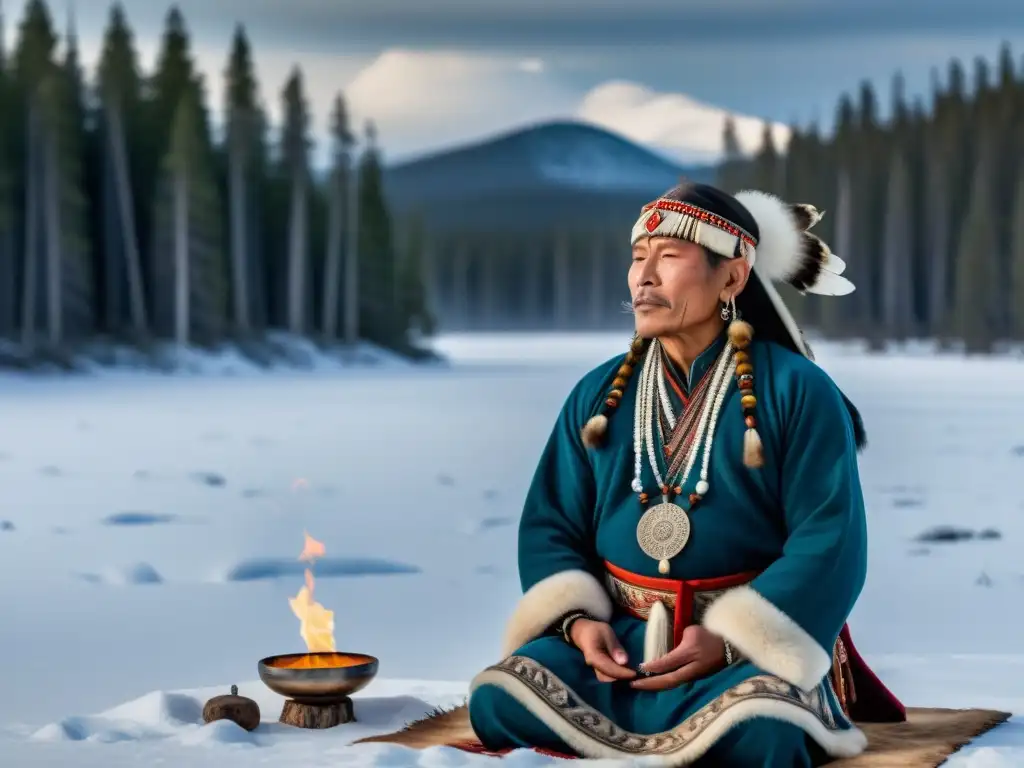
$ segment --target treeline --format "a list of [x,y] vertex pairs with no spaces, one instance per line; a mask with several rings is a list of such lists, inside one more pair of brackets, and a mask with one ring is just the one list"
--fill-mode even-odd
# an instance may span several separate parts
[[840,300],[803,297],[793,302],[803,321],[834,337],[861,337],[877,342],[921,337],[961,343],[969,350],[985,352],[1004,342],[1024,340],[1024,77],[1007,45],[1002,46],[995,71],[984,59],[975,60],[970,78],[959,61],[951,61],[943,84],[935,73],[930,101],[906,99],[901,76],[894,77],[889,113],[883,121],[878,99],[870,84],[862,84],[857,94],[840,99],[834,134],[825,138],[815,126],[795,128],[786,154],[779,153],[766,130],[763,146],[753,159],[740,156],[732,125],[725,124],[727,159],[720,168],[720,184],[731,189],[749,185],[779,193],[789,200],[812,202],[829,213],[815,228],[846,262],[857,292]]
[[254,71],[252,51],[243,28],[237,27],[225,67],[225,101],[217,120],[212,120],[202,77],[196,69],[185,19],[176,7],[167,16],[155,72],[142,72],[128,21],[120,5],[112,6],[97,68],[90,75],[83,70],[73,27],[59,40],[50,11],[42,0],[27,1],[13,52],[0,49],[0,337],[27,354],[69,348],[99,338],[139,343],[164,340],[180,344],[214,345],[226,340],[254,340],[274,328],[327,341],[363,339],[395,349],[410,350],[411,330],[430,327],[416,237],[400,248],[383,193],[380,160],[372,123],[360,138],[352,130],[342,94],[337,95],[330,120],[331,164],[322,174],[311,165],[311,116],[300,68],[292,72],[280,96],[283,124],[271,127]]

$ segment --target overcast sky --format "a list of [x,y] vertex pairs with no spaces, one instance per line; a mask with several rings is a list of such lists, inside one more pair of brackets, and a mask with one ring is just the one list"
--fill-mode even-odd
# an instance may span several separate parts
[[[866,77],[877,83],[885,100],[892,73],[903,71],[911,94],[927,94],[930,70],[955,56],[969,61],[979,55],[993,60],[1002,39],[1024,53],[1024,17],[1018,0],[763,0],[335,0],[183,0],[178,3],[194,36],[197,61],[207,75],[211,100],[219,107],[222,72],[234,23],[244,22],[253,42],[265,101],[276,112],[280,88],[293,65],[303,66],[318,125],[322,129],[332,94],[344,89],[358,115],[377,118],[384,147],[396,155],[428,150],[534,120],[575,115],[590,92],[615,80],[642,86],[654,102],[678,93],[743,114],[784,122],[818,119],[828,124],[839,95]],[[102,0],[58,0],[50,5],[61,27],[73,6],[86,60],[93,64],[110,5]],[[168,3],[159,0],[123,0],[146,68],[151,68]],[[9,38],[21,14],[22,0],[5,0]]]

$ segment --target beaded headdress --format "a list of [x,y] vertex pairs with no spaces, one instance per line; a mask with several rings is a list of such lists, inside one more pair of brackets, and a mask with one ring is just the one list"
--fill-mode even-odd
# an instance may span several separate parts
[[[788,310],[772,282],[787,283],[805,294],[839,296],[851,293],[855,286],[843,275],[846,265],[821,239],[809,231],[824,215],[813,206],[805,204],[788,204],[773,195],[758,191],[741,191],[734,196],[709,185],[683,183],[644,206],[631,231],[631,246],[646,237],[672,237],[694,242],[722,258],[746,258],[752,268],[746,287],[735,299],[735,313],[730,317],[729,336],[738,356],[736,372],[748,431],[745,443],[745,462],[751,466],[760,466],[760,442],[754,417],[753,368],[746,351],[756,326],[759,338],[774,341],[810,359],[814,358],[792,314]],[[587,422],[582,439],[592,447],[603,442],[610,414],[615,410],[632,373],[644,355],[650,340],[635,337],[599,413]],[[859,448],[866,440],[859,415],[849,400],[845,400],[853,421]]]

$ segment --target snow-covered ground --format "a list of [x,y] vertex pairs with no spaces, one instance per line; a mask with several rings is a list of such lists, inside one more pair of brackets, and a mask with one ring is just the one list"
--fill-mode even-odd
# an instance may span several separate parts
[[[386,746],[346,747],[354,737],[399,726],[437,704],[457,704],[474,672],[496,660],[503,622],[519,592],[515,563],[515,524],[537,455],[563,398],[581,373],[625,347],[627,336],[456,337],[438,342],[455,364],[421,369],[395,365],[254,375],[183,377],[125,374],[70,378],[0,378],[0,765],[7,766],[178,766],[463,765],[489,760],[444,749],[417,753]],[[869,582],[851,622],[855,640],[885,680],[911,705],[995,707],[1024,713],[1024,560],[1024,499],[1017,483],[1024,469],[1024,362],[911,354],[868,357],[846,348],[822,346],[817,356],[863,411],[872,443],[862,460],[872,539]],[[275,724],[281,701],[257,680],[256,661],[265,656],[304,648],[287,601],[303,583],[299,552],[305,530],[327,545],[327,558],[317,564],[317,598],[335,612],[339,648],[378,655],[381,677],[356,698],[360,723],[322,732],[291,731]],[[202,703],[233,685],[260,702],[266,724],[250,735],[228,724],[199,727]],[[1024,765],[1024,726],[1013,720],[980,740],[952,764],[981,766]],[[974,540],[923,544],[915,538],[941,524],[976,533]],[[512,762],[544,763],[533,754]]]

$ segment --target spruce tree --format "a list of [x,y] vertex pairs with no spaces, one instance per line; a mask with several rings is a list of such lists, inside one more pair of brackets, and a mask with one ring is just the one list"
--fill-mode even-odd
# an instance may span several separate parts
[[321,329],[326,339],[333,340],[336,336],[340,319],[341,293],[343,285],[343,259],[346,255],[345,236],[355,222],[351,221],[351,201],[352,152],[356,141],[350,127],[347,107],[343,96],[339,94],[335,99],[331,117],[331,135],[333,147],[333,155],[327,193],[328,203],[327,235],[324,273]]
[[94,226],[98,256],[101,324],[108,333],[119,334],[127,330],[136,336],[146,334],[150,322],[143,274],[140,226],[149,219],[149,189],[145,179],[146,127],[141,115],[141,78],[133,38],[121,4],[115,4],[111,9],[100,56],[97,81],[97,149],[95,194],[99,202],[98,222]]
[[18,327],[18,306],[19,256],[17,250],[18,207],[16,198],[18,169],[15,160],[14,150],[18,126],[13,118],[17,114],[15,96],[9,70],[9,64],[3,37],[4,28],[2,11],[0,11],[0,338],[13,339]]
[[289,211],[286,286],[287,327],[292,333],[300,334],[308,330],[311,312],[311,277],[309,223],[311,192],[310,188],[311,174],[309,160],[311,141],[309,136],[310,118],[300,69],[295,68],[282,91],[284,122],[281,135],[281,175],[289,181]]
[[[833,239],[830,245],[833,251],[848,264],[848,271],[856,265],[850,262],[854,258],[856,221],[854,209],[854,195],[852,175],[845,167],[839,167],[837,177],[836,206],[832,221],[834,230]],[[821,323],[823,332],[830,337],[851,336],[846,321],[846,316],[840,301],[821,301]]]
[[1012,237],[1010,251],[1010,306],[1011,310],[1010,327],[1010,337],[1016,340],[1024,340],[1024,163],[1018,163],[1017,186],[1014,202],[1012,225]]
[[39,85],[40,137],[42,144],[41,190],[43,267],[39,282],[45,292],[44,309],[49,344],[62,344],[68,335],[83,335],[93,331],[94,301],[91,264],[91,213],[85,188],[84,165],[86,147],[84,85],[74,21],[71,16],[65,38],[63,60],[48,67]]
[[[148,96],[145,106],[146,118],[145,132],[147,140],[145,149],[143,174],[147,190],[145,194],[150,205],[163,179],[163,162],[170,148],[171,131],[180,106],[193,89],[202,89],[195,70],[189,35],[183,16],[177,6],[173,6],[168,13],[158,55],[156,69],[149,80],[146,92]],[[208,118],[202,101],[196,105],[195,117],[201,149],[197,150],[205,153],[211,149]],[[145,223],[140,228],[142,235],[143,253],[149,253],[150,226]]]
[[396,261],[391,218],[384,195],[380,157],[376,144],[376,129],[370,122],[366,128],[366,150],[361,159],[359,169],[359,253],[360,265],[359,284],[361,337],[387,347],[400,347],[405,345],[405,328],[395,310]]
[[15,179],[16,189],[22,190],[23,204],[19,212],[21,220],[22,266],[20,278],[21,335],[24,343],[31,345],[38,341],[39,328],[46,324],[47,288],[44,254],[45,235],[43,175],[45,170],[45,150],[42,131],[43,117],[43,85],[53,73],[56,66],[55,51],[57,38],[48,9],[41,0],[29,0],[25,6],[13,62],[14,88],[13,112],[20,117],[16,130],[15,155],[21,162]]
[[261,184],[256,174],[260,155],[263,151],[260,132],[262,119],[250,45],[244,29],[239,25],[235,31],[226,76],[226,143],[228,170],[227,186],[229,205],[229,233],[231,276],[232,315],[235,328],[244,333],[252,329],[254,319],[261,324],[267,315],[262,305],[263,292],[263,268],[256,249],[258,238],[254,238],[254,220],[258,215],[255,193]]
[[13,61],[15,77],[23,97],[27,98],[32,90],[38,88],[49,73],[55,61],[56,44],[58,39],[48,8],[43,0],[28,0],[25,5],[23,18],[19,26],[18,39]]
[[[409,224],[407,235],[397,267],[398,316],[401,327],[411,330],[423,336],[430,336],[436,331],[436,321],[429,303],[426,287],[425,263],[428,236],[421,216],[414,216]],[[595,265],[594,270],[598,272],[600,265]],[[491,254],[492,261],[499,254]]]
[[949,170],[944,158],[947,151],[945,139],[938,126],[932,125],[926,134],[923,182],[924,202],[923,227],[921,231],[923,246],[922,272],[918,280],[925,286],[925,305],[924,318],[931,336],[941,339],[951,330],[949,325],[951,300],[953,251],[951,247],[951,237],[953,233]]
[[896,146],[892,155],[888,182],[887,207],[884,221],[882,267],[882,321],[879,331],[889,339],[904,340],[910,337],[914,330],[913,302],[914,291],[912,267],[913,241],[911,206],[910,172],[906,156],[901,147]]
[[781,157],[774,140],[771,122],[765,121],[762,131],[762,143],[753,160],[753,185],[756,189],[771,193],[777,193],[781,191],[782,174]]
[[992,174],[996,158],[990,148],[983,148],[979,155],[971,188],[970,201],[958,246],[955,268],[955,331],[968,352],[990,352],[994,341],[993,299],[1000,291],[995,230],[993,215]]
[[181,344],[194,342],[208,344],[218,340],[225,330],[228,314],[228,275],[224,251],[223,222],[220,195],[208,153],[208,139],[203,130],[201,92],[196,86],[185,90],[173,121],[170,146],[163,163],[163,172],[154,219],[154,266],[156,273],[154,288],[155,327],[160,335]]
[[735,118],[730,114],[725,117],[723,124],[722,143],[722,155],[717,172],[717,185],[725,191],[736,192],[743,188],[747,162],[740,144],[736,129]]

